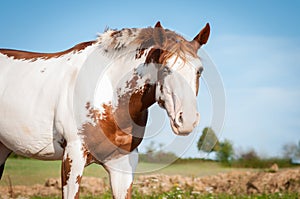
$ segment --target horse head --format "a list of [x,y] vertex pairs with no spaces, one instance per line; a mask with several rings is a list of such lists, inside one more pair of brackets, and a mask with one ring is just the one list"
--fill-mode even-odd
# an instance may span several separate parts
[[179,35],[171,31],[164,29],[158,21],[153,30],[153,46],[149,51],[146,59],[146,63],[151,64],[156,64],[157,69],[157,76],[155,97],[158,104],[167,111],[173,132],[178,135],[186,135],[193,131],[193,130],[197,125],[200,119],[200,115],[197,110],[197,103],[196,98],[198,94],[199,84],[199,79],[203,70],[203,67],[200,59],[197,55],[197,52],[202,45],[206,44],[210,33],[210,27],[208,23],[192,41],[188,41]]

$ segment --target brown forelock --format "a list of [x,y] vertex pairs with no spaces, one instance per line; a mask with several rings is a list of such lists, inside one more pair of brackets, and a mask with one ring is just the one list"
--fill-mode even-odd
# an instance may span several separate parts
[[21,59],[30,60],[34,61],[39,58],[44,59],[48,59],[52,58],[59,57],[68,53],[73,52],[77,52],[83,50],[87,47],[97,42],[95,41],[87,41],[89,42],[85,42],[78,44],[75,46],[67,50],[61,52],[51,53],[45,53],[31,52],[18,50],[4,49],[0,49],[0,53],[5,55],[9,57],[13,57],[15,59]]
[[[182,60],[186,61],[186,55],[191,55],[189,56],[197,57],[197,51],[191,43],[173,31],[166,29],[162,32],[159,33],[164,35],[159,37],[155,30],[155,29],[159,29],[157,28],[146,28],[141,30],[141,31],[137,37],[133,42],[141,47],[138,49],[146,49],[151,48],[147,56],[146,62],[147,61],[159,63],[165,65],[167,60],[174,55],[181,58]],[[158,43],[162,41],[162,43]]]

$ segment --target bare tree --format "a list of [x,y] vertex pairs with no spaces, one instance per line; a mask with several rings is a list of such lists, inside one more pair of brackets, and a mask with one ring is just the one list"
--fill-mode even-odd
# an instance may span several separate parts
[[288,158],[288,159],[293,157],[293,156],[297,155],[297,151],[299,153],[300,146],[295,145],[297,144],[291,143],[286,143],[288,144],[284,144],[282,148],[283,152],[283,156],[284,158]]

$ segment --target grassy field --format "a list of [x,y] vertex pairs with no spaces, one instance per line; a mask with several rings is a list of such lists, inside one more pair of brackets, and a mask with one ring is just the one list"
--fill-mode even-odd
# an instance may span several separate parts
[[[31,159],[8,159],[7,164],[6,162],[3,178],[0,182],[0,186],[8,185],[8,179],[9,177],[13,185],[25,185],[44,184],[47,178],[60,178],[60,173],[61,161],[42,161]],[[228,172],[233,170],[233,168],[226,168],[217,163],[213,162],[207,162],[199,163],[195,162],[189,163],[173,164],[166,167],[164,164],[156,164],[140,162],[137,169],[137,175],[149,174],[154,173],[161,173],[171,175],[198,176],[212,175],[223,172]],[[85,168],[84,176],[90,176],[104,178],[108,178],[106,171],[99,165],[94,164]]]
[[[145,196],[137,194],[133,194],[131,198],[138,199],[297,199],[299,198],[299,194],[295,193],[291,193],[279,194],[280,193],[272,194],[267,194],[247,195],[243,195],[235,196],[223,194],[216,195],[206,194],[203,195],[180,192],[168,192],[170,193],[161,194],[157,195]],[[86,199],[110,199],[112,198],[110,193],[108,193],[101,196],[85,196],[79,198]],[[29,199],[59,199],[62,197],[33,197]]]
[[[36,184],[44,184],[47,178],[60,178],[60,169],[61,161],[42,161],[30,159],[8,159],[0,186],[5,186],[9,185],[9,178],[13,185],[24,185],[28,186]],[[251,170],[249,169],[241,169],[225,167],[218,163],[214,162],[200,162],[178,163],[170,165],[166,167],[162,164],[154,164],[141,162],[138,166],[136,175],[141,175],[154,173],[158,173],[170,175],[197,176],[202,176],[215,175],[219,173],[234,171]],[[235,196],[223,194],[216,195],[193,193],[192,191],[186,190],[175,189],[170,192],[148,196],[142,195],[136,190],[133,191],[133,199],[163,199],[186,198],[202,199],[206,198],[215,199],[239,198],[244,199],[244,198],[251,199],[278,199],[299,198],[299,193],[280,193],[265,195],[267,194],[245,195],[239,195]],[[84,176],[90,176],[108,179],[108,176],[106,172],[101,166],[95,164],[87,167],[84,172]],[[84,199],[111,199],[111,192],[107,192],[101,196],[80,196]],[[29,199],[58,199],[61,197],[42,197],[36,196]]]

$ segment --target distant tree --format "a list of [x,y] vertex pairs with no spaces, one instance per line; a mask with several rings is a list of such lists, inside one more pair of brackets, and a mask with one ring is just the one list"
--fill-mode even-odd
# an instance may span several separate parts
[[286,158],[293,158],[295,156],[300,157],[300,142],[299,140],[298,145],[293,143],[288,143],[284,145],[283,146],[282,151],[283,149],[283,157]]
[[146,153],[153,153],[155,150],[155,145],[154,141],[151,141],[149,145],[146,146]]
[[297,145],[293,143],[286,143],[288,144],[284,144],[282,148],[283,152],[283,157],[288,159],[293,157],[297,151]]
[[249,150],[249,151],[242,154],[241,155],[240,159],[247,160],[254,160],[259,159],[259,157],[254,149],[253,149]]
[[296,153],[295,156],[296,156],[300,157],[300,140],[299,140]]
[[139,160],[143,162],[160,163],[171,163],[178,159],[177,155],[176,154],[172,152],[164,151],[163,148],[164,144],[162,143],[155,144],[154,140],[153,142],[152,140],[148,146],[146,146],[146,153],[140,153],[139,156]]
[[216,154],[218,160],[223,163],[228,163],[233,159],[234,153],[233,145],[232,145],[231,141],[230,141],[226,139],[225,138],[224,142],[220,142],[220,147]]
[[218,151],[220,146],[219,145],[219,141],[215,133],[212,128],[208,127],[207,127],[203,129],[202,134],[198,141],[197,146],[199,151],[210,152],[214,151]]

